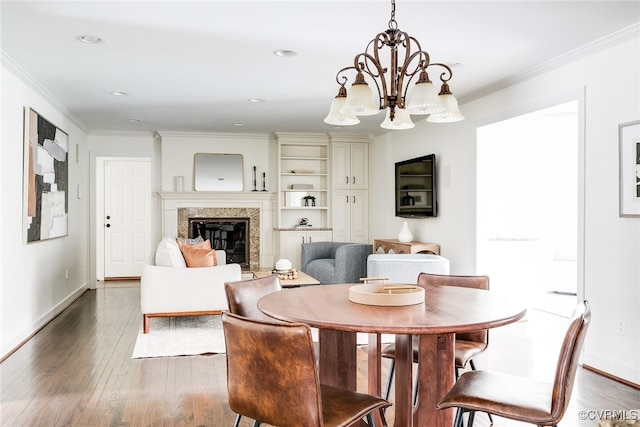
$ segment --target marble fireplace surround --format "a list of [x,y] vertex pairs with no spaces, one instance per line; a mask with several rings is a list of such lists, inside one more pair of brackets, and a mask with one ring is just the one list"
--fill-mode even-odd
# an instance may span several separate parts
[[189,237],[188,222],[190,218],[249,218],[249,264],[251,270],[258,270],[265,265],[267,269],[274,265],[273,245],[273,216],[276,194],[267,192],[159,192],[162,202],[162,228],[163,236]]

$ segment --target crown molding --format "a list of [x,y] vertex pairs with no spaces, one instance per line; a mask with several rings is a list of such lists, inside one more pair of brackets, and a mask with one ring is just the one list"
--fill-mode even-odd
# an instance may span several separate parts
[[72,121],[75,125],[87,134],[90,133],[83,122],[49,91],[32,76],[28,73],[12,58],[0,49],[0,59],[2,66],[8,69],[28,86],[41,96],[50,104],[62,114]]
[[537,76],[560,67],[561,66],[593,54],[604,49],[627,41],[640,36],[640,23],[636,23],[618,31],[591,42],[557,57],[497,82],[474,92],[459,99],[459,103],[462,104],[478,99]]
[[157,138],[170,137],[192,137],[224,139],[234,138],[257,139],[262,140],[267,139],[271,139],[272,135],[268,133],[237,133],[193,132],[185,132],[163,131],[160,130],[155,132]]

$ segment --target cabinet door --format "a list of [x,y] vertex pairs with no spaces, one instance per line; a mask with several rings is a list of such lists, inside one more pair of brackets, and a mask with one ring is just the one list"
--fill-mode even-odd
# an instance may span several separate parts
[[368,143],[351,143],[350,156],[350,177],[351,189],[368,189]]
[[280,231],[280,247],[279,258],[291,260],[293,268],[299,269],[301,264],[301,244],[306,241],[307,236],[305,231]]
[[321,242],[332,241],[332,232],[330,231],[309,231],[305,234],[307,234],[307,242]]
[[332,154],[331,161],[333,166],[332,171],[333,189],[349,189],[351,184],[350,159],[351,159],[350,150],[350,143],[332,143]]
[[333,192],[333,220],[332,224],[333,230],[333,240],[339,242],[350,242],[351,214],[351,197],[350,199],[351,192],[348,190],[339,190]]
[[348,229],[350,232],[350,238],[348,241],[355,243],[368,243],[368,194],[367,190],[355,190],[351,191],[349,203],[350,209],[350,225]]

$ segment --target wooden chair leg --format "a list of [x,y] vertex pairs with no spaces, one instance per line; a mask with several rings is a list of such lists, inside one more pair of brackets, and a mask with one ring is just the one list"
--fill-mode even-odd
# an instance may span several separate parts
[[150,325],[150,318],[148,315],[144,314],[143,317],[143,332],[144,334],[148,334]]

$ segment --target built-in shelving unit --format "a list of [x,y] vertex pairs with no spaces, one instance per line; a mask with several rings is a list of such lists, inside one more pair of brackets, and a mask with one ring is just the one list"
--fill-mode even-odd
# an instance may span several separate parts
[[278,201],[278,228],[291,228],[299,225],[303,218],[307,219],[306,223],[318,228],[327,228],[329,224],[328,212],[330,204],[328,188],[329,149],[327,137],[323,135],[315,136],[291,134],[278,134],[278,186],[279,190]]
[[276,231],[276,245],[278,257],[290,260],[295,268],[300,268],[301,243],[316,241],[330,241],[332,237],[330,218],[331,195],[330,188],[329,140],[327,134],[307,134],[277,133],[278,153],[278,209]]

